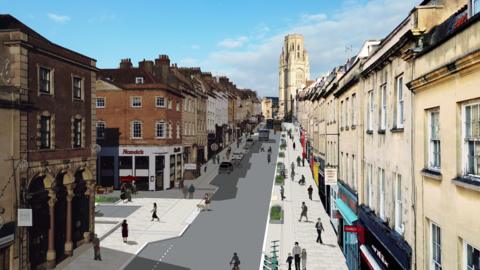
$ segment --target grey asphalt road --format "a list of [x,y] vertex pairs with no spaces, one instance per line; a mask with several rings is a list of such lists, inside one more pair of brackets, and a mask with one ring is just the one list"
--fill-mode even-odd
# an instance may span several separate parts
[[237,252],[241,261],[240,269],[258,269],[261,255],[265,232],[265,228],[269,211],[269,206],[278,146],[278,134],[273,141],[263,144],[266,151],[271,144],[273,150],[271,163],[267,164],[267,152],[260,152],[262,143],[257,142],[243,161],[242,166],[236,169],[233,173],[219,175],[213,179],[210,184],[219,187],[212,198],[211,211],[203,211],[188,229],[182,237],[148,244],[130,263],[125,269],[132,270],[142,269],[183,270],[189,269],[196,270],[222,270],[229,269],[229,262],[233,252]]

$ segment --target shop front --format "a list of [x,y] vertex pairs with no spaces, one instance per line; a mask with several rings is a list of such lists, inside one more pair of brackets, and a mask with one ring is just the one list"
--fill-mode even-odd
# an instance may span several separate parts
[[175,181],[183,179],[183,146],[121,146],[117,147],[103,147],[98,157],[99,161],[97,184],[103,186],[114,186],[115,189],[119,189],[123,181],[134,179],[138,190],[148,190],[152,191],[168,189],[175,187]]
[[409,244],[396,232],[392,230],[378,217],[377,217],[369,207],[363,205],[359,207],[359,220],[362,227],[363,235],[362,245],[360,246],[361,262],[361,269],[364,270],[405,269],[411,269],[411,264],[412,250]]
[[338,231],[338,242],[345,256],[347,264],[349,270],[355,270],[359,269],[358,238],[358,232],[357,228],[358,218],[357,214],[358,200],[357,194],[341,181],[338,181],[337,185],[338,189],[337,198],[335,202],[339,214]]
[[10,222],[3,224],[0,229],[0,269],[2,269],[9,270],[10,268],[11,257],[13,258],[10,253],[13,251],[12,245],[14,244],[15,238],[15,222]]

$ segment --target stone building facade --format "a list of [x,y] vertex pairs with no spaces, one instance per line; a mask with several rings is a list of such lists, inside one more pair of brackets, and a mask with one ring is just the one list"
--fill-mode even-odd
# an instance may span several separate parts
[[295,98],[297,89],[302,87],[310,77],[310,73],[308,53],[307,52],[304,45],[304,36],[297,34],[292,34],[285,37],[281,55],[279,61],[279,117],[281,118],[292,112],[292,107],[294,99]]

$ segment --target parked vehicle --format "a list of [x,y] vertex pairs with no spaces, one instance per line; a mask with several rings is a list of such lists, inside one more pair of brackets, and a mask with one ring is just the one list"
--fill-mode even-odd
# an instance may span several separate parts
[[222,161],[219,167],[219,174],[226,173],[231,174],[229,173],[233,172],[233,164],[230,162],[228,162],[224,161],[223,163]]
[[259,141],[267,141],[269,140],[269,136],[270,130],[266,129],[260,129],[259,132]]

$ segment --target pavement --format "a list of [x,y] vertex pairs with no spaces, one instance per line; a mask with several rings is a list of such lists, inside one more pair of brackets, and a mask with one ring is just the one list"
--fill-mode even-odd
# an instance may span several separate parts
[[[278,134],[273,141],[265,142],[257,142],[246,155],[240,167],[236,167],[232,174],[222,174],[217,176],[209,183],[216,188],[210,207],[211,211],[203,211],[188,228],[182,236],[164,241],[158,241],[147,244],[125,269],[153,269],[172,270],[195,269],[222,270],[229,269],[229,262],[234,251],[238,253],[241,263],[241,269],[255,269],[259,268],[269,209],[270,196],[272,187],[278,146]],[[271,145],[273,151],[271,164],[267,164],[267,152],[260,152],[262,144],[266,150]]]
[[[317,187],[315,183],[310,169],[306,161],[305,167],[297,167],[296,158],[302,154],[301,145],[299,139],[298,132],[293,132],[296,149],[293,149],[292,142],[286,134],[287,148],[285,151],[285,158],[279,158],[277,162],[284,162],[288,171],[284,186],[286,199],[281,200],[280,189],[280,185],[274,185],[271,198],[271,205],[280,205],[284,211],[284,220],[283,224],[275,224],[269,223],[264,248],[264,252],[269,256],[271,251],[271,241],[278,240],[280,269],[289,269],[286,260],[289,252],[290,254],[295,242],[299,242],[299,246],[306,249],[307,253],[307,269],[314,269],[316,270],[327,269],[339,270],[348,269],[342,252],[337,243],[337,236],[331,225],[329,217],[324,209],[319,197]],[[323,226],[325,230],[322,234],[323,244],[316,243],[317,234],[315,226],[317,218],[321,218]],[[308,213],[309,223],[304,220],[299,222],[302,202],[305,202],[308,208]],[[295,162],[295,181],[292,181],[290,177],[291,163]],[[314,189],[313,194],[313,200],[309,200],[307,189],[311,184]],[[299,185],[298,181],[303,173],[306,179],[306,185]],[[293,124],[289,123],[284,123],[286,130],[294,128]]]

